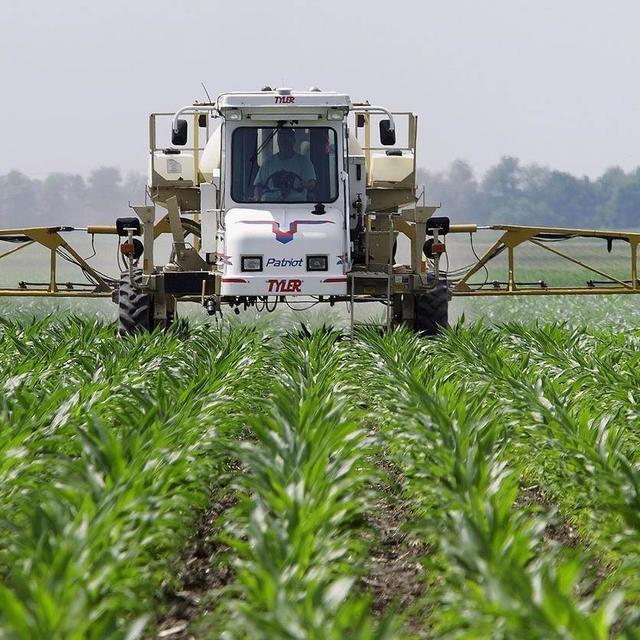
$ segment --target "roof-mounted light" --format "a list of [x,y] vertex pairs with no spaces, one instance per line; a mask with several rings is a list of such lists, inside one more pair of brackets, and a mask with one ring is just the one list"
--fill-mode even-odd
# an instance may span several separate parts
[[330,110],[328,113],[328,119],[331,120],[336,121],[340,121],[344,119],[344,115],[342,111],[336,110]]
[[231,111],[227,112],[226,117],[227,120],[236,121],[238,121],[242,119],[242,115],[240,111],[234,110],[235,111]]

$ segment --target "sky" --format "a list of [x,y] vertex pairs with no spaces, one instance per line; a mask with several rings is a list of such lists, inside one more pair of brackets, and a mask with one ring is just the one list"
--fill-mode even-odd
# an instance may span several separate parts
[[419,165],[431,171],[441,171],[457,158],[467,160],[480,174],[505,155],[594,178],[614,164],[628,170],[640,165],[640,84],[636,79],[640,50],[640,4],[635,0],[419,0],[244,0],[55,0],[3,0],[0,6],[0,110],[4,153],[0,155],[0,175],[14,168],[36,178],[57,171],[85,174],[99,166],[118,166],[124,171],[147,171],[148,113],[174,110],[196,99],[204,100],[203,81],[212,95],[231,90],[257,90],[266,84],[304,89],[313,86],[348,93],[354,101],[366,100],[396,110],[410,110],[419,114]]

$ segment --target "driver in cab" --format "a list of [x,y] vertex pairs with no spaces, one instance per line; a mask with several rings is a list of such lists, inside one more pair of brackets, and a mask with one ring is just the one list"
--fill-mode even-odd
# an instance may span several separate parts
[[316,175],[312,162],[305,156],[295,151],[296,134],[292,128],[281,128],[277,134],[278,152],[265,160],[259,169],[254,180],[255,195],[256,201],[295,202],[302,202],[307,201],[307,191],[316,188]]

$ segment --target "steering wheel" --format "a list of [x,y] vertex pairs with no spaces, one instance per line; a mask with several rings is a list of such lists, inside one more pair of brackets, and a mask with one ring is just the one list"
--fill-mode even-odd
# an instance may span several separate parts
[[298,192],[298,193],[304,191],[304,181],[299,175],[293,172],[284,170],[276,171],[268,177],[263,186],[263,192],[267,193],[279,191],[285,199],[291,191]]

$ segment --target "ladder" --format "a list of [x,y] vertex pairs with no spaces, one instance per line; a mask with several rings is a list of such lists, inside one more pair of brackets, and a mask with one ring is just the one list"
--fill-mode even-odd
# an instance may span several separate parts
[[[350,334],[353,335],[355,326],[373,326],[386,328],[387,331],[391,330],[393,318],[393,299],[392,301],[394,271],[393,248],[395,237],[393,220],[394,212],[381,214],[381,213],[374,214],[378,216],[388,216],[389,222],[387,229],[380,231],[372,231],[369,224],[365,225],[366,231],[366,241],[365,262],[367,269],[369,266],[369,250],[370,236],[387,236],[388,244],[388,254],[389,258],[386,273],[367,271],[352,271],[347,275],[350,279]],[[374,323],[355,323],[355,281],[358,277],[362,278],[373,277],[386,277],[386,296],[381,299],[372,300],[371,302],[384,302],[386,309],[386,319],[384,324]]]

